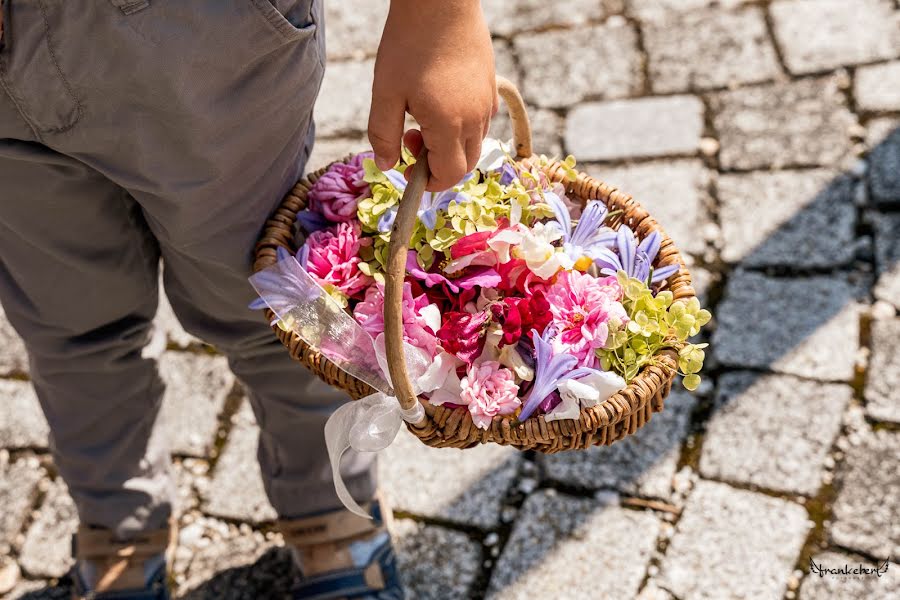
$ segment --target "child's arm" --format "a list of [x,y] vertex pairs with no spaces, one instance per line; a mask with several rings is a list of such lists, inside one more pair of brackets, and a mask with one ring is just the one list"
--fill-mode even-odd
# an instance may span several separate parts
[[458,183],[465,173],[474,168],[479,156],[481,143],[487,132],[490,120],[498,105],[491,40],[479,0],[393,0],[377,56],[368,134],[380,168],[389,168],[399,159],[405,112],[409,112],[421,125],[421,137],[414,131],[407,134],[407,145],[414,149],[423,141],[429,152],[429,163],[432,174],[428,189],[433,191],[446,189]]

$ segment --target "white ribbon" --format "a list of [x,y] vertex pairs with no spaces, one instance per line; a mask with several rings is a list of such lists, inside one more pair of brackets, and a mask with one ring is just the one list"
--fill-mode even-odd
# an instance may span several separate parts
[[[340,462],[345,452],[377,452],[386,448],[393,442],[404,420],[410,423],[418,423],[425,414],[423,406],[417,402],[411,410],[404,410],[393,393],[385,357],[383,333],[375,340],[311,277],[293,256],[279,252],[279,261],[274,265],[251,276],[249,280],[262,299],[278,317],[279,325],[293,331],[311,347],[325,356],[339,368],[374,388],[376,392],[359,400],[341,405],[329,418],[325,426],[325,438],[337,495],[347,509],[361,517],[372,518],[359,505],[348,491],[340,471]],[[444,352],[434,359],[420,349],[404,344],[407,369],[417,394],[432,391],[441,387],[451,371],[455,373],[456,361]]]

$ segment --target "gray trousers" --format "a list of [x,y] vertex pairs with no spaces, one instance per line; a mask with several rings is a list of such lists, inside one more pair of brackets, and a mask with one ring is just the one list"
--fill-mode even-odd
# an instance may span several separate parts
[[[258,455],[269,498],[281,516],[292,517],[340,507],[332,486],[322,431],[325,419],[347,397],[327,387],[290,359],[260,315],[246,309],[254,294],[247,281],[254,244],[266,218],[301,174],[313,140],[312,110],[325,66],[322,12],[319,0],[96,0],[6,0],[4,45],[0,59],[0,300],[13,327],[24,338],[35,388],[51,428],[54,459],[76,503],[83,522],[128,533],[162,526],[171,512],[172,495],[165,432],[154,429],[164,388],[153,360],[142,356],[157,307],[158,264],[163,259],[165,288],[178,317],[188,331],[219,348],[246,389],[262,431]],[[345,465],[351,492],[365,500],[373,494],[372,461]]]

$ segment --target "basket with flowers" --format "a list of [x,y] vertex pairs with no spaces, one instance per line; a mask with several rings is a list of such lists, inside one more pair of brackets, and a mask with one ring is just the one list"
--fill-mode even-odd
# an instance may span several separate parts
[[[698,387],[705,345],[688,342],[711,317],[694,296],[689,274],[673,244],[650,215],[629,197],[575,169],[575,159],[551,160],[531,153],[530,131],[521,97],[512,85],[500,79],[499,90],[509,108],[514,131],[513,148],[487,139],[477,168],[451,189],[440,193],[424,192],[428,157],[405,154],[396,168],[382,173],[367,152],[334,163],[297,184],[270,221],[257,249],[255,285],[276,331],[294,358],[355,398],[378,396],[384,407],[395,406],[413,433],[430,446],[467,448],[487,441],[546,452],[608,444],[633,432],[660,409],[677,373],[689,390]],[[378,424],[385,411],[353,416],[343,426]]]

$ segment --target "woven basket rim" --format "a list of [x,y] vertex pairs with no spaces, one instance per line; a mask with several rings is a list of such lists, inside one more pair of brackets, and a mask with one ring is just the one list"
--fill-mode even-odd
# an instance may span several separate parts
[[[543,414],[531,416],[523,422],[517,422],[512,415],[494,417],[491,426],[477,437],[479,443],[493,442],[516,445],[518,441],[536,440],[528,446],[545,451],[556,451],[563,448],[548,449],[558,438],[578,436],[600,427],[605,428],[621,423],[652,399],[659,399],[651,404],[653,413],[663,409],[662,399],[668,392],[676,371],[677,355],[673,349],[663,349],[654,355],[659,365],[647,365],[628,383],[627,387],[595,406],[582,409],[579,419],[546,421]],[[599,199],[612,211],[614,206],[622,211],[606,222],[615,229],[626,223],[641,241],[652,231],[658,231],[662,239],[654,267],[679,264],[680,270],[667,279],[667,287],[676,299],[687,299],[695,296],[690,273],[674,243],[654,218],[634,198],[580,171],[575,181],[568,181],[565,168],[558,160],[539,166],[551,181],[565,184],[567,194],[574,195],[583,206],[588,200]],[[266,224],[255,251],[254,273],[275,263],[277,246],[296,253],[295,241],[296,213],[306,207],[306,195],[314,183],[334,164],[348,162],[360,152],[350,154],[308,174],[295,184]],[[347,392],[355,400],[375,391],[366,384],[349,376],[320,354],[310,349],[298,335],[273,326],[275,332],[294,358],[312,370],[321,378]],[[463,408],[450,409],[432,405],[426,398],[418,397],[430,420],[459,432],[457,438],[468,439],[473,437],[471,415]],[[516,161],[528,167],[536,165],[537,155]],[[581,442],[577,447],[585,447],[599,443],[612,443],[604,437],[591,443]],[[271,323],[275,316],[268,308],[265,316]]]

